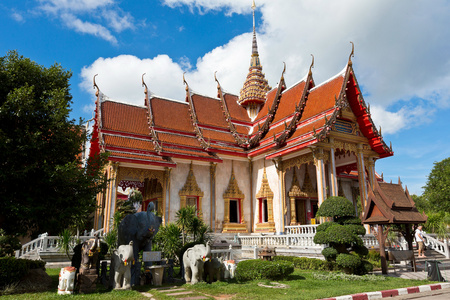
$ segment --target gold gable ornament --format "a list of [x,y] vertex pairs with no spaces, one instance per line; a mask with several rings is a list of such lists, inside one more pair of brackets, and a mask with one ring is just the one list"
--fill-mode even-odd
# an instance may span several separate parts
[[[232,166],[232,171],[229,182],[228,186],[223,195],[224,203],[224,214],[223,229],[223,233],[247,233],[246,223],[244,219],[243,208],[243,203],[245,196],[240,189],[237,182],[234,172],[234,168]],[[238,222],[234,223],[230,223],[230,200],[238,201],[238,213]]]
[[191,161],[190,168],[190,169],[185,183],[183,187],[179,192],[180,200],[180,208],[186,207],[186,202],[187,198],[191,196],[194,197],[198,197],[198,205],[197,209],[201,211],[202,203],[202,198],[204,195],[203,191],[200,189],[196,181],[196,179],[193,170],[193,165]]

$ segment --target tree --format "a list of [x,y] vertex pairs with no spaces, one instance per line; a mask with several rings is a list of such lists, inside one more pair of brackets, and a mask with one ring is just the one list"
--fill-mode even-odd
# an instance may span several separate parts
[[367,255],[368,251],[359,235],[365,235],[365,229],[359,218],[355,216],[356,213],[353,204],[347,199],[343,197],[332,196],[326,199],[320,206],[316,216],[332,218],[332,222],[327,222],[320,224],[317,228],[317,232],[314,238],[314,243],[319,244],[326,244],[330,245],[321,252],[328,261],[335,261],[339,266],[350,270],[355,273],[364,274],[370,271],[371,266],[368,262],[362,261],[360,257],[351,254],[354,253],[360,256]]
[[429,175],[425,186],[424,187],[424,192],[423,196],[428,204],[430,209],[434,212],[450,212],[450,157],[439,162],[435,162],[433,167]]
[[188,231],[188,228],[190,228],[194,218],[196,217],[196,207],[194,206],[186,206],[177,211],[176,215],[177,221],[176,219],[176,223],[180,228],[181,226],[182,238],[182,244],[184,245],[186,241],[186,240],[185,236]]
[[55,64],[47,68],[19,55],[16,51],[11,51],[5,56],[0,58],[0,225],[8,234],[30,235],[34,237],[43,232],[56,235],[64,229],[87,219],[96,207],[95,196],[105,186],[105,179],[101,171],[106,159],[105,155],[93,156],[88,166],[83,169],[80,154],[87,136],[80,123],[76,124],[75,120],[69,119],[70,107],[72,103],[69,87],[70,72]]

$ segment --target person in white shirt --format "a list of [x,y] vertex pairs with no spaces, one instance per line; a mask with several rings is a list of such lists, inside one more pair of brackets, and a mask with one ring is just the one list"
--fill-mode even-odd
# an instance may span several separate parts
[[423,233],[422,228],[423,228],[421,225],[416,229],[415,234],[415,238],[419,248],[418,251],[418,257],[421,258],[426,257],[424,254],[424,246],[425,248],[424,241]]

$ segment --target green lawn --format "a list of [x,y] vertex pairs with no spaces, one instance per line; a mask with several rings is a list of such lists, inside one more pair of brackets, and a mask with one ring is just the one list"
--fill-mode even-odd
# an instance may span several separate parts
[[[214,296],[225,295],[234,296],[234,299],[317,299],[364,292],[375,291],[405,287],[422,285],[432,283],[428,281],[408,280],[397,278],[388,277],[383,281],[368,282],[360,281],[327,281],[315,280],[312,276],[314,272],[295,269],[294,273],[285,279],[277,281],[290,286],[285,289],[279,289],[263,287],[258,286],[258,283],[270,284],[264,280],[257,280],[244,283],[228,282],[216,282],[212,284],[202,283],[194,285],[182,285],[183,288],[194,291],[196,295],[209,295],[212,300]],[[176,298],[166,296],[163,292],[156,290],[151,286],[142,286],[130,291],[111,291],[101,288],[98,289],[97,293],[86,295],[62,296],[57,294],[57,289],[59,269],[47,269],[47,273],[52,277],[53,281],[52,289],[46,292],[21,294],[17,295],[2,296],[2,299],[59,299],[69,297],[89,299],[150,299],[143,296],[140,292],[149,292],[155,299],[174,299]]]

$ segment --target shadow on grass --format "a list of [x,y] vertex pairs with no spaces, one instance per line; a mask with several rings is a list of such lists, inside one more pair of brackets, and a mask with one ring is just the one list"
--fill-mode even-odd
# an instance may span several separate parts
[[294,274],[292,275],[290,275],[284,280],[289,281],[301,280],[305,280],[307,279],[303,276]]

